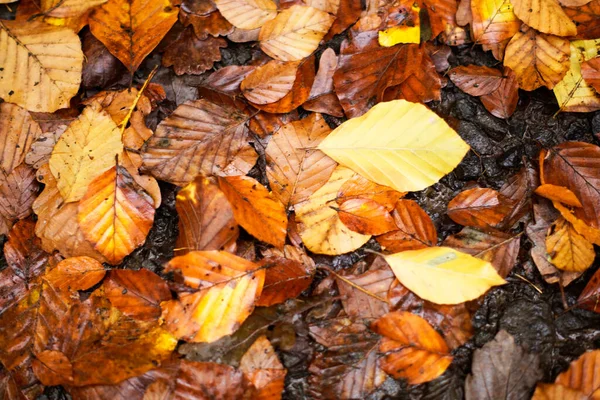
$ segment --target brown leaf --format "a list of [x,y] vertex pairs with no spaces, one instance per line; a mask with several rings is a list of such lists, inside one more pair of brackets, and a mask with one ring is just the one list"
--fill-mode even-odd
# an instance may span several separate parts
[[443,374],[450,364],[453,358],[450,354],[449,349],[443,338],[431,327],[427,321],[413,314],[402,311],[396,311],[385,315],[371,325],[371,329],[384,336],[379,346],[379,351],[384,354],[381,360],[381,368],[396,379],[404,378],[411,384],[418,384],[430,381]]
[[518,93],[518,84],[516,74],[508,67],[504,67],[503,78],[497,90],[487,95],[483,95],[480,99],[485,108],[493,115],[499,118],[508,119],[515,111],[517,107],[519,98]]
[[512,207],[512,201],[506,198],[496,191],[488,188],[475,188],[463,191],[456,196],[449,202],[447,214],[454,221],[462,225],[483,228],[487,228],[497,226],[506,218]]
[[[597,369],[600,364],[600,350],[586,351],[576,360],[571,363],[568,370],[558,375],[554,383],[555,388],[547,388],[547,384],[537,388],[533,398],[537,400],[550,399],[563,399],[567,400],[576,399],[592,399],[597,396],[600,388],[599,381],[595,379]],[[558,395],[562,397],[550,397],[553,395]]]
[[115,308],[119,309],[122,313],[135,319],[145,321],[157,320],[161,316],[160,302],[170,300],[172,296],[168,286],[159,276],[148,270],[142,268],[136,271],[132,270],[112,270],[109,274],[107,279],[103,283],[103,294]]
[[301,106],[306,110],[320,112],[338,117],[342,117],[344,114],[338,99],[334,92],[333,85],[333,75],[338,65],[337,56],[332,48],[327,48],[321,55],[319,62],[319,68],[312,86],[308,100]]
[[243,66],[231,65],[220,69],[214,72],[202,82],[202,86],[227,95],[238,95],[241,93],[240,86],[241,82],[257,67],[253,66]]
[[458,25],[461,26],[465,26],[472,23],[473,19],[471,8],[471,0],[459,0],[457,10],[457,12],[455,17]]
[[343,184],[338,193],[337,202],[339,206],[346,201],[353,199],[367,199],[372,200],[384,206],[389,211],[394,210],[398,200],[406,194],[395,190],[386,186],[380,185],[370,181],[357,174]]
[[337,209],[340,219],[347,227],[356,232],[368,235],[380,235],[397,229],[394,219],[389,211],[382,205],[370,199],[357,198],[344,201]]
[[514,7],[514,13],[519,19],[529,26],[543,33],[561,36],[573,36],[577,34],[577,30],[576,26],[563,10],[557,0],[512,0],[511,2]]
[[263,186],[253,178],[241,176],[233,177],[218,177],[219,186],[232,206],[235,220],[247,231],[258,239],[279,248],[284,246],[287,233],[287,217],[284,205],[278,200]]
[[42,383],[43,384],[49,386],[55,386],[73,380],[73,368],[71,363],[67,357],[60,351],[46,350],[36,355],[36,359],[32,363],[32,367],[35,374]]
[[522,347],[517,345],[514,338],[502,329],[492,341],[487,343],[480,349],[475,350],[473,357],[472,372],[466,379],[466,400],[480,400],[498,398],[512,399],[525,398],[529,396],[534,385],[544,376],[540,366],[540,355],[527,353]]
[[571,224],[561,217],[555,222],[552,230],[548,232],[546,239],[546,245],[547,251],[550,256],[550,261],[559,269],[572,272],[582,272],[591,266],[595,258],[595,251],[592,244],[576,231]]
[[264,306],[268,307],[272,305],[281,303],[288,299],[295,298],[298,296],[312,284],[314,269],[308,269],[300,262],[296,260],[280,257],[275,257],[271,256],[263,259],[259,265],[266,267],[266,271],[265,280],[262,293],[256,304],[258,306]]
[[112,55],[106,47],[88,31],[84,33],[82,46],[85,57],[82,74],[82,86],[85,88],[106,87],[122,78],[126,69],[120,61],[116,57]]
[[117,165],[96,178],[89,185],[87,191],[79,203],[77,219],[85,237],[93,244],[95,249],[105,256],[111,264],[115,265],[119,263],[136,248],[144,243],[154,221],[154,201],[144,189],[135,182],[129,172],[124,167]]
[[498,89],[503,81],[502,73],[498,70],[493,68],[483,66],[471,65],[459,66],[454,68],[449,71],[450,78],[457,87],[463,91],[473,96],[479,96],[488,95],[498,90]]
[[428,14],[432,32],[430,37],[435,38],[441,33],[446,31],[448,27],[456,26],[455,14],[456,16],[458,5],[456,0],[424,0],[423,2]]
[[577,300],[577,306],[581,308],[600,313],[600,270],[595,272],[579,296]]
[[437,242],[437,232],[430,218],[420,206],[414,200],[399,200],[393,213],[394,221],[399,229],[377,237],[378,243],[387,251],[394,253],[407,250],[414,250],[434,246]]
[[142,153],[144,165],[153,175],[159,179],[183,186],[192,181],[200,174],[211,175],[220,172],[230,164],[247,143],[248,129],[246,125],[247,116],[231,106],[219,105],[207,100],[188,101],[180,106],[168,117],[159,124],[154,134],[146,143]]
[[512,37],[518,32],[522,22],[515,16],[512,5],[505,0],[469,0],[472,18],[471,26],[474,42],[482,44],[484,49],[492,51],[496,59],[501,60],[504,58],[504,49]]
[[593,87],[596,91],[600,93],[600,58],[594,58],[584,62],[581,66],[581,71],[583,78],[587,84]]
[[169,0],[110,0],[94,11],[90,17],[90,29],[93,35],[105,45],[111,53],[117,57],[128,69],[132,74],[136,70],[149,53],[154,49],[177,20],[177,10]]
[[541,196],[553,201],[557,201],[562,203],[566,205],[577,207],[582,207],[581,203],[574,193],[566,187],[549,184],[540,185],[535,191],[537,195]]
[[512,200],[513,206],[509,214],[501,225],[501,229],[510,228],[525,215],[531,212],[531,200],[533,192],[539,185],[539,179],[537,171],[531,165],[525,165],[519,172],[508,179],[499,191],[501,195]]
[[266,165],[267,176],[274,196],[279,199],[287,209],[306,199],[326,182],[337,164],[322,152],[315,147],[328,135],[331,130],[320,114],[312,114],[303,120],[295,121],[285,125],[274,134],[265,150],[267,166]]
[[238,226],[235,221],[232,208],[229,202],[214,180],[200,176],[177,193],[176,207],[179,218],[179,234],[176,242],[175,255],[182,255],[194,250],[219,250],[237,239],[239,232]]
[[39,185],[36,180],[35,171],[29,166],[25,164],[21,164],[13,170],[10,174],[6,175],[0,171],[0,215],[7,220],[14,220],[26,218],[32,213],[32,207],[39,191]]
[[252,346],[248,349],[241,359],[239,368],[258,391],[255,396],[261,399],[280,399],[284,388],[284,381],[287,371],[279,360],[275,351],[266,336],[262,335],[256,339]]
[[14,104],[5,102],[0,105],[0,144],[2,151],[0,154],[0,167],[4,174],[9,174],[24,161],[27,153],[28,153],[33,142],[35,142],[42,133],[40,126],[32,118],[28,111]]
[[68,258],[60,262],[44,276],[45,281],[51,284],[53,289],[66,295],[81,290],[86,290],[97,284],[104,278],[106,271],[100,262],[90,257],[83,256],[81,257],[74,257]]
[[570,7],[564,8],[564,11],[569,18],[574,21],[577,27],[577,38],[584,39],[595,39],[600,37],[600,0],[593,0],[587,4],[580,7]]
[[563,79],[570,67],[570,42],[566,39],[556,36],[539,33],[532,29],[528,29],[525,33],[517,32],[511,40],[506,49],[504,64],[515,72],[520,88],[526,90],[534,90],[542,86],[552,89],[555,85]]
[[274,103],[280,100],[284,97],[292,90],[300,63],[298,61],[290,62],[285,62],[273,60],[253,70],[241,83],[240,88],[245,98],[257,105],[264,105]]
[[189,74],[198,75],[212,68],[214,63],[221,60],[220,48],[227,47],[227,42],[221,38],[208,37],[202,40],[198,39],[191,29],[187,28],[179,38],[168,47],[163,56],[162,61],[162,65],[168,67],[173,66],[174,70],[177,75]]
[[520,244],[520,236],[494,230],[486,233],[469,227],[465,227],[458,233],[447,237],[443,243],[444,246],[448,246],[486,261],[490,262],[498,272],[501,277],[506,278],[514,267],[519,254]]
[[[183,2],[180,8],[179,19],[183,25],[187,27],[191,25],[196,37],[201,40],[208,39],[209,35],[213,37],[222,36],[226,36],[234,31],[234,27],[217,11],[204,14],[198,14],[187,2]],[[194,3],[210,3],[207,1],[197,1]]]

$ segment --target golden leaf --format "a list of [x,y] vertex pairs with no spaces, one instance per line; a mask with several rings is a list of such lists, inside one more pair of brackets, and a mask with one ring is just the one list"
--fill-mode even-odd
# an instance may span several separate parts
[[573,22],[565,13],[557,0],[510,0],[514,7],[514,13],[519,19],[529,26],[543,33],[551,34],[559,36],[573,36],[577,34],[577,27]]
[[237,28],[250,30],[262,27],[266,22],[271,20],[277,16],[277,5],[271,0],[215,0],[214,2],[224,18]]
[[555,223],[553,229],[546,238],[546,243],[547,251],[550,255],[552,264],[562,270],[574,272],[579,272],[584,271],[591,266],[595,258],[595,252],[592,244],[576,231],[570,223],[563,218],[559,218]]

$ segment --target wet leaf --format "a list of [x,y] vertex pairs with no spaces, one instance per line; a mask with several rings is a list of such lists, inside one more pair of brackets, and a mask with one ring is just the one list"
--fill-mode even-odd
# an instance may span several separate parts
[[338,193],[337,202],[340,205],[349,200],[358,199],[365,199],[372,200],[384,206],[389,211],[393,211],[399,199],[403,197],[406,193],[404,192],[399,192],[388,187],[374,183],[357,174],[343,184]]
[[493,115],[498,118],[507,119],[515,112],[517,107],[519,98],[518,93],[518,84],[516,75],[509,67],[504,67],[503,78],[501,83],[497,90],[487,95],[483,95],[480,99],[485,108]]
[[550,257],[550,261],[558,268],[562,270],[574,272],[580,272],[584,271],[591,266],[595,258],[595,251],[592,244],[576,231],[571,224],[563,218],[559,218],[555,223],[552,231],[548,233],[546,240],[546,247]]
[[356,232],[367,235],[380,235],[397,229],[397,228],[391,213],[382,205],[372,200],[371,199],[349,199],[342,203],[337,210],[340,219],[347,227]]
[[229,95],[237,95],[241,93],[240,86],[241,82],[253,71],[257,68],[254,66],[239,66],[233,65],[231,66],[227,66],[212,73],[207,79],[203,81],[202,86],[210,89],[219,92]]
[[473,257],[467,254],[445,247],[433,247],[424,249],[405,251],[384,257],[401,283],[420,297],[438,304],[457,304],[477,298],[494,286],[502,285],[506,283],[498,274],[490,263]]
[[295,206],[296,214],[296,220],[299,224],[299,234],[307,248],[314,253],[336,255],[356,250],[368,241],[370,236],[353,232],[344,225],[335,209],[331,207],[335,202],[338,192],[344,183],[355,175],[351,169],[337,166],[325,184],[306,199]]
[[563,79],[569,70],[569,59],[572,50],[569,41],[561,37],[539,33],[532,29],[528,29],[525,33],[517,32],[513,37],[506,48],[505,65],[513,70],[516,75],[520,88],[526,90],[533,90],[543,86],[552,89]]
[[498,90],[503,80],[502,74],[499,70],[489,67],[473,65],[468,65],[466,66],[459,66],[449,71],[449,77],[456,86],[463,91],[473,96],[479,96],[488,95]]
[[90,29],[93,35],[105,45],[111,53],[125,65],[131,73],[135,72],[141,63],[157,45],[177,20],[177,10],[169,0],[107,0],[109,1],[94,11],[90,18]]
[[336,165],[334,161],[315,147],[329,134],[330,130],[320,114],[312,114],[303,120],[295,121],[285,125],[274,134],[266,148],[267,176],[274,196],[280,200],[287,209],[305,200],[327,181]]
[[280,257],[271,256],[263,259],[260,264],[266,267],[265,280],[262,293],[256,304],[258,306],[269,306],[281,303],[288,299],[296,298],[312,284],[314,269],[307,267],[297,260]]
[[179,38],[168,47],[163,56],[162,60],[162,64],[167,67],[173,66],[174,70],[177,75],[190,74],[198,75],[212,68],[214,63],[221,60],[221,56],[220,49],[227,46],[227,42],[223,39],[210,36],[202,40],[198,39],[191,29],[187,28]]
[[[382,300],[386,299],[388,290],[395,279],[393,272],[386,264],[377,269],[372,266],[368,271],[358,275],[352,274],[342,276],[348,281],[352,282],[355,286],[353,286],[340,278],[336,278],[336,282],[341,295],[345,297],[342,301],[344,309],[350,318],[363,321],[371,319],[377,319],[385,314],[389,312],[388,302]],[[359,287],[364,290],[356,288]]]
[[577,300],[577,306],[581,308],[596,312],[600,312],[600,273],[596,271],[587,284],[579,296]]
[[277,15],[277,5],[271,0],[215,0],[215,3],[222,15],[233,25],[238,28],[249,30],[262,27],[268,21],[274,19]]
[[379,44],[383,47],[391,47],[397,44],[404,43],[420,43],[420,39],[421,31],[420,26],[421,24],[419,14],[421,10],[418,3],[405,0],[400,2],[399,6],[394,7],[391,11],[388,17],[388,24],[393,23],[394,25],[387,27],[387,29],[379,31],[378,40]]
[[221,190],[232,206],[234,218],[246,231],[260,240],[279,248],[284,248],[288,222],[285,209],[282,203],[273,196],[267,189],[254,179],[249,177],[238,176],[236,177],[219,177],[218,182]]
[[577,207],[582,207],[581,203],[577,197],[572,191],[567,188],[563,186],[559,186],[551,184],[540,185],[535,191],[537,195],[541,196],[553,201],[558,201],[566,205]]
[[85,57],[82,74],[82,85],[84,88],[103,87],[107,86],[120,79],[126,70],[120,61],[110,53],[103,43],[94,37],[88,30],[83,37],[83,50]]
[[454,221],[462,225],[483,228],[494,227],[499,225],[508,215],[512,207],[512,202],[493,189],[485,188],[476,188],[466,190],[460,193],[449,202],[447,214]]
[[514,7],[514,13],[519,19],[529,26],[543,33],[561,36],[573,36],[577,34],[577,29],[575,25],[563,10],[557,0],[510,0]]
[[194,250],[219,250],[238,238],[239,232],[238,226],[234,218],[233,210],[229,202],[214,180],[200,176],[177,193],[176,207],[179,218],[179,233],[176,244],[175,255],[182,255]]
[[245,353],[240,362],[240,369],[254,386],[258,391],[255,396],[262,399],[280,399],[284,388],[284,381],[287,371],[279,360],[275,351],[265,335],[259,337]]
[[86,290],[97,284],[104,278],[106,271],[100,262],[90,257],[83,256],[81,257],[74,257],[68,258],[60,262],[45,275],[45,281],[51,283],[53,289],[58,292],[66,296],[73,292],[80,290]]
[[515,400],[529,397],[534,384],[544,376],[540,366],[540,355],[527,353],[523,348],[515,343],[515,339],[505,331],[501,330],[492,341],[487,343],[480,349],[475,350],[473,358],[472,372],[466,379],[466,400],[477,400],[501,398]]
[[393,252],[399,252],[407,250],[415,250],[430,247],[437,244],[437,232],[431,219],[419,205],[414,200],[399,200],[396,204],[395,210],[392,213],[397,229],[391,232],[377,237],[377,241],[386,251]]
[[0,73],[0,97],[7,102],[14,103],[30,111],[45,112],[53,112],[60,108],[68,107],[70,99],[78,92],[81,79],[83,56],[80,40],[72,30],[65,28],[58,28],[39,22],[29,22],[1,21],[0,26],[0,49],[3,67]]
[[411,384],[418,384],[430,381],[443,374],[450,364],[453,358],[450,354],[449,349],[443,338],[432,328],[427,321],[416,315],[402,311],[395,311],[383,316],[371,325],[371,329],[383,336],[379,346],[379,352],[384,353],[380,361],[382,369],[392,376],[397,379],[401,378],[405,379]]
[[316,8],[296,5],[279,13],[275,18],[265,23],[260,30],[259,39],[261,48],[265,53],[274,58],[281,61],[297,61],[309,56],[317,48],[320,41],[325,35],[333,23],[334,17],[327,13]]
[[136,248],[144,243],[154,219],[154,202],[147,192],[135,182],[130,174],[124,167],[117,165],[108,170],[90,182],[88,189],[78,205],[78,220],[85,237],[93,244],[95,249],[105,256],[110,263],[114,265],[118,264]]
[[[522,22],[515,16],[513,6],[509,0],[470,0],[470,11],[472,15],[472,21],[471,26],[474,41],[483,45],[484,49],[492,51],[496,59],[501,60],[504,58],[504,51],[508,43],[513,36],[518,33]],[[463,21],[466,25],[467,21]]]
[[35,374],[45,386],[55,386],[67,382],[71,382],[73,379],[73,366],[67,357],[61,351],[46,350],[36,355],[36,359],[32,363],[32,367]]
[[199,291],[181,294],[179,299],[161,303],[166,328],[179,338],[194,342],[213,342],[236,331],[246,318],[252,313],[256,300],[261,294],[266,272],[256,264],[229,253],[216,251],[195,251],[182,256],[173,258],[167,265],[165,271],[181,270],[186,285]]
[[14,104],[8,103],[2,103],[0,106],[0,145],[2,149],[0,156],[0,167],[5,174],[9,174],[19,165],[23,162],[32,145],[42,134],[40,126],[32,118],[28,111]]
[[586,83],[592,87],[597,91],[595,92],[600,92],[600,58],[595,58],[585,61],[581,66],[581,70],[582,76]]
[[571,42],[570,68],[564,77],[564,79],[555,86],[554,92],[561,111],[568,112],[585,112],[594,111],[600,109],[600,96],[584,79],[582,75],[581,68],[582,63],[598,55],[597,47],[600,40],[591,40],[589,41],[575,41]]
[[577,29],[577,37],[581,39],[597,39],[600,35],[600,26],[598,23],[600,20],[600,1],[594,0],[578,8],[569,6],[563,9],[570,19],[576,23]]
[[[431,185],[453,170],[470,148],[441,118],[422,105],[401,100],[397,100],[376,105],[364,116],[347,121],[334,130],[328,137],[319,144],[318,148],[341,164],[354,170],[373,182],[391,187],[399,191],[416,191]],[[429,135],[418,142],[413,140],[427,130]]]

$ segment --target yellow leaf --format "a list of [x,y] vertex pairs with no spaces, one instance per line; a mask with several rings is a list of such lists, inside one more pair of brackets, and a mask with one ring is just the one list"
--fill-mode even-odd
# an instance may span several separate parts
[[370,239],[371,235],[363,235],[352,231],[344,225],[340,219],[336,210],[330,206],[337,206],[336,200],[338,191],[344,183],[355,175],[352,170],[342,167],[337,167],[333,172],[327,183],[311,195],[308,199],[297,204],[295,208],[299,232],[303,242],[310,251],[321,254],[337,255],[353,251],[360,247]]
[[270,56],[278,60],[285,61],[297,61],[309,56],[312,52],[316,50],[320,41],[325,35],[333,23],[335,17],[325,12],[315,8],[305,6],[295,5],[290,8],[283,11],[274,19],[268,22],[263,25],[259,34],[259,38],[261,49]]
[[384,256],[400,283],[422,298],[437,304],[458,304],[475,299],[484,294],[489,289],[494,286],[502,285],[506,283],[498,274],[492,265],[488,262],[447,247],[433,247],[417,250],[412,250]]
[[40,4],[41,6],[41,10],[45,16],[64,18],[65,17],[77,17],[85,13],[90,9],[106,2],[108,0],[41,0]]
[[215,0],[214,2],[224,18],[237,28],[248,30],[259,28],[277,16],[277,5],[271,0]]
[[65,28],[56,28],[40,22],[30,22],[0,21],[0,89],[0,97],[9,102],[19,105],[31,111],[42,112],[53,112],[60,108],[68,107],[70,99],[78,92],[81,79],[83,56],[80,39],[72,30]]
[[600,46],[600,39],[595,40],[580,40],[571,42],[570,46],[571,50],[570,63],[570,68],[562,80],[554,88],[554,92],[561,111],[568,112],[588,112],[600,109],[600,95],[590,86],[584,80],[581,73],[581,65],[583,62],[598,56],[597,46]]
[[557,0],[510,0],[514,7],[514,12],[519,19],[529,26],[541,32],[561,36],[573,36],[577,35],[577,30],[576,26],[566,14],[560,5]]
[[546,243],[547,251],[551,256],[551,261],[553,265],[562,270],[574,272],[581,272],[586,270],[593,262],[595,258],[595,252],[592,244],[576,231],[571,224],[563,218],[559,218],[556,222],[552,232],[546,237]]
[[572,224],[574,228],[578,233],[582,235],[589,241],[595,244],[600,246],[600,229],[589,226],[583,221],[575,216],[573,212],[568,208],[563,205],[557,201],[553,201],[554,206],[561,214],[564,218]]
[[98,104],[94,103],[84,109],[81,115],[69,125],[67,129],[57,142],[52,152],[49,163],[50,168],[57,181],[57,185],[65,202],[77,201],[83,197],[91,181],[115,164],[115,159],[123,150],[120,131],[112,119]]
[[411,14],[415,16],[414,21],[414,26],[405,25],[393,26],[383,31],[379,31],[378,40],[380,45],[384,47],[391,47],[400,43],[420,43],[420,21],[419,16],[420,8],[417,2],[414,2],[411,8]]
[[379,184],[391,187],[401,192],[421,190],[437,182],[457,166],[470,148],[445,121],[423,105],[402,100],[396,100],[375,105],[363,116],[346,121],[321,142],[318,148],[342,165],[352,169],[364,177]]

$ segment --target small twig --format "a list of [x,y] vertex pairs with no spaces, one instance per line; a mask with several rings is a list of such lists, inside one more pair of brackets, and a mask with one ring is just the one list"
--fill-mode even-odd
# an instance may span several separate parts
[[331,274],[345,283],[367,295],[387,304],[389,304],[389,301],[365,289],[346,278],[340,275],[327,266],[321,264],[316,267],[327,271]]
[[567,302],[565,293],[564,288],[564,284],[563,286],[562,280],[559,280],[559,286],[561,294],[561,297],[564,309],[567,310],[569,307]]
[[543,294],[543,291],[534,284],[531,281],[524,277],[520,275],[515,273],[514,275],[531,285],[533,288],[541,294]]
[[133,103],[129,109],[128,113],[122,122],[120,128],[121,134],[123,134],[126,127],[131,117],[133,112],[137,105],[144,91],[149,83],[157,72],[158,66],[155,66],[151,72],[136,96]]

